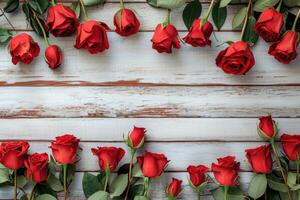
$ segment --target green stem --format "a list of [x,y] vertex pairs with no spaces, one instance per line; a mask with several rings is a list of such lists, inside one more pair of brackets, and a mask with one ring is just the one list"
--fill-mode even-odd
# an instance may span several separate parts
[[228,194],[229,186],[224,186],[224,200],[228,200]]
[[287,183],[287,178],[283,168],[280,161],[279,156],[277,152],[277,150],[275,144],[274,138],[273,137],[270,141],[272,148],[273,152],[275,156],[276,161],[282,175],[284,182],[286,186],[289,200],[293,200],[292,199],[289,187]]
[[67,200],[68,193],[67,182],[67,174],[68,166],[69,165],[65,164],[63,166],[63,176],[64,182],[63,180],[64,190],[64,200]]
[[199,191],[197,192],[198,200],[201,200],[201,191]]
[[171,20],[170,18],[171,14],[171,10],[169,8],[167,11],[167,14],[163,23],[164,27],[165,26],[168,24],[170,24]]
[[120,4],[122,9],[124,8],[124,1],[122,0],[120,0]]
[[30,195],[29,200],[35,200],[33,199],[35,192],[35,188],[36,184],[34,184],[31,191]]
[[83,11],[84,21],[88,21],[88,17],[84,4],[83,0],[79,0],[82,10]]
[[55,0],[51,0],[51,3],[54,7],[56,5],[56,1]]
[[105,173],[105,180],[104,191],[106,191],[108,186],[110,174],[110,167],[111,166],[107,165]]
[[148,198],[149,192],[149,185],[150,179],[147,177],[145,177],[144,180],[144,196]]
[[282,1],[284,0],[280,0],[279,4],[276,9],[276,11],[280,12],[281,11]]
[[292,31],[295,31],[297,22],[300,16],[300,9],[299,9],[295,19],[292,27]]
[[37,14],[33,11],[34,12],[33,15],[34,13],[34,18],[35,18],[42,32],[43,36],[46,46],[46,47],[50,46],[49,40],[48,39],[44,28],[41,22],[40,21],[40,20]]
[[249,2],[247,8],[247,13],[244,20],[243,27],[241,33],[240,40],[243,41],[243,37],[245,33],[246,29],[249,16],[252,5],[252,0],[249,0]]
[[124,200],[127,200],[128,199],[129,191],[132,180],[132,175],[133,161],[136,150],[134,148],[130,148],[131,152],[130,164],[129,165],[128,181],[128,185],[126,190],[126,194]]
[[203,26],[207,21],[211,13],[214,6],[215,0],[211,0],[211,2],[208,10],[205,17],[201,20],[201,26]]
[[14,170],[14,200],[17,200],[17,170]]

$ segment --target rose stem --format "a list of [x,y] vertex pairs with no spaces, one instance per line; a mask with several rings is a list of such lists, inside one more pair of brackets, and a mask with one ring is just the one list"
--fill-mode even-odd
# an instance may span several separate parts
[[229,186],[224,186],[224,200],[228,200],[228,194]]
[[54,7],[56,5],[56,1],[55,0],[51,0],[51,3]]
[[202,21],[201,19],[201,26],[205,24],[207,21],[211,13],[214,6],[214,2],[215,4],[214,0],[211,0],[208,11],[207,11],[206,15],[203,19]]
[[105,171],[105,180],[104,191],[106,191],[108,186],[109,179],[110,175],[110,167],[108,163]]
[[247,8],[247,13],[244,20],[243,27],[241,33],[240,40],[243,41],[243,37],[246,30],[248,20],[250,11],[252,6],[252,0],[249,0],[249,2]]
[[198,191],[197,195],[198,193],[197,197],[198,195],[198,200],[201,200],[201,191]]
[[287,191],[289,200],[292,200],[289,187],[287,184],[287,179],[284,171],[280,161],[279,156],[277,152],[277,150],[275,144],[274,139],[273,137],[270,141],[272,148],[272,149],[274,153],[277,164],[280,170],[285,184],[287,188]]
[[280,1],[276,9],[276,11],[280,12],[282,4],[282,1],[284,0],[280,0]]
[[63,174],[64,182],[63,180],[64,190],[64,200],[67,200],[68,191],[67,186],[67,174],[68,166],[69,165],[65,164],[63,166]]
[[167,9],[167,14],[163,23],[163,27],[167,25],[168,24],[170,24],[170,21],[171,9]]
[[88,17],[84,4],[83,0],[79,0],[83,13],[84,17],[84,21],[88,21]]
[[14,170],[14,200],[17,200],[17,170]]
[[35,188],[36,184],[34,184],[30,195],[29,200],[32,200],[33,196],[34,198]]
[[123,0],[120,0],[120,4],[122,9],[124,8],[124,4]]
[[39,26],[42,31],[42,32],[46,46],[46,47],[50,46],[49,40],[48,39],[44,28],[42,24],[41,23],[39,18],[35,12],[33,12],[34,16],[34,17],[37,21]]
[[145,177],[144,180],[144,196],[147,197],[148,197],[148,194],[149,190],[148,192],[149,188],[149,181],[150,181],[148,177]]
[[300,9],[299,9],[295,19],[292,27],[292,31],[295,31],[297,22],[299,18],[300,14]]
[[134,148],[130,148],[131,152],[131,157],[129,167],[128,180],[128,184],[125,197],[124,200],[127,200],[128,198],[129,191],[132,179],[132,175],[133,161],[135,153],[136,152]]

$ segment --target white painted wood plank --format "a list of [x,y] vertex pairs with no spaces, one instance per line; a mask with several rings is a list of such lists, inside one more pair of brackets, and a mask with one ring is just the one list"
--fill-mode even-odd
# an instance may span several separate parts
[[296,86],[264,87],[221,87],[216,87],[4,87],[0,88],[1,103],[0,106],[0,117],[28,118],[47,117],[99,117],[103,118],[110,117],[144,117],[148,118],[157,117],[235,117],[257,117],[270,113],[275,117],[299,117],[300,111],[300,103],[299,99],[300,91],[300,87]]
[[[162,23],[164,19],[166,14],[166,10],[154,8],[145,3],[127,3],[126,7],[135,9],[138,14],[141,24],[140,30],[144,31],[147,30],[154,30],[157,24]],[[108,24],[110,28],[114,30],[113,19],[114,15],[120,7],[118,3],[107,3],[102,6],[97,6],[88,8],[89,18],[92,19],[96,19],[104,22]],[[23,22],[26,18],[20,8],[17,13],[7,14],[7,15],[12,22],[15,28],[21,30],[31,30],[30,26]],[[186,30],[185,26],[182,19],[182,12],[184,7],[172,10],[172,22],[178,30]],[[243,6],[240,5],[233,6],[228,6],[228,17],[224,26],[221,30],[232,30],[231,22],[235,13]],[[6,21],[4,17],[0,17],[0,27],[11,28],[10,26]],[[208,8],[209,4],[203,4],[203,9],[202,14],[205,14]],[[5,3],[0,3],[0,7],[4,7]]]
[[[63,49],[64,55],[63,65],[58,69],[54,71],[49,69],[43,58],[44,46],[42,40],[38,40],[41,45],[41,55],[30,66],[22,65],[13,65],[6,48],[0,48],[0,85],[26,86],[37,85],[129,85],[214,85],[251,85],[266,84],[270,85],[277,84],[300,84],[300,68],[298,65],[300,55],[294,62],[287,66],[281,65],[277,61],[267,54],[267,45],[261,40],[254,49],[254,53],[256,58],[256,65],[244,76],[225,75],[215,64],[215,58],[220,50],[225,47],[199,48],[193,48],[187,45],[183,45],[182,49],[174,51],[173,55],[159,54],[152,49],[150,39],[153,33],[140,33],[136,36],[128,38],[121,38],[114,33],[110,33],[109,38],[111,46],[109,50],[103,53],[95,55],[91,55],[85,51],[74,49],[74,38],[69,38],[51,39],[52,44],[57,44]],[[229,39],[239,39],[238,33],[217,33],[218,42],[212,36],[213,45],[217,45]]]
[[[121,142],[123,139],[122,135],[128,133],[134,125],[147,128],[146,140],[151,142],[160,141],[245,141],[261,141],[261,139],[256,133],[256,127],[259,119],[254,118],[193,118],[189,119],[183,118],[117,118],[74,118],[70,119],[66,118],[41,118],[37,119],[0,119],[0,140],[16,140],[20,139],[31,140],[51,140],[60,133],[73,133],[83,141],[117,141]],[[296,134],[300,132],[300,118],[277,118],[275,122],[278,122],[281,133],[285,133]]]
[[[152,199],[166,199],[164,192],[166,187],[169,183],[173,177],[183,180],[183,192],[179,199],[187,200],[196,199],[196,196],[193,190],[189,187],[187,179],[188,175],[187,173],[176,173],[164,173],[160,179],[154,179],[151,185],[150,192]],[[69,197],[73,200],[78,198],[83,199],[84,195],[82,191],[82,186],[81,182],[83,175],[82,171],[75,174],[74,180],[70,187],[70,192]],[[253,174],[248,172],[240,172],[240,183],[242,184],[242,188],[246,193],[246,189]],[[7,187],[5,188],[0,188],[0,199],[8,199],[12,197],[13,193],[12,188]],[[201,199],[209,200],[212,199],[209,195],[209,190],[214,189],[215,185],[211,183],[208,186],[204,192],[203,190],[203,195]]]

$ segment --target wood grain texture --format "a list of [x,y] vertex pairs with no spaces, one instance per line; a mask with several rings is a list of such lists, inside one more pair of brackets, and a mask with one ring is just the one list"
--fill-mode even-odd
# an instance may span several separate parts
[[[0,119],[0,130],[1,140],[18,140],[20,139],[34,141],[48,141],[53,140],[55,136],[64,133],[73,133],[83,141],[90,141],[101,142],[105,141],[118,142],[123,142],[123,134],[127,135],[134,125],[148,128],[146,138],[147,142],[155,143],[163,141],[168,142],[179,141],[183,142],[202,141],[230,142],[235,141],[263,141],[256,133],[256,127],[259,119],[251,118],[195,118],[191,119],[179,118],[106,118],[82,118],[78,119],[68,118],[44,118],[42,119]],[[295,134],[299,133],[300,118],[277,118],[276,121],[279,125],[281,133],[286,133]]]

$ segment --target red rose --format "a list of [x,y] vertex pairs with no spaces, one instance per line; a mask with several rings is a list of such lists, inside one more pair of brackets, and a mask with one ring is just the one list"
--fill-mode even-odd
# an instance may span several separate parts
[[98,161],[100,167],[102,171],[106,171],[106,169],[109,165],[110,171],[111,171],[115,170],[118,164],[125,154],[125,152],[122,148],[110,147],[99,147],[97,148],[92,148],[91,150],[93,154],[93,155],[97,156],[99,160]]
[[201,19],[196,19],[193,23],[191,28],[189,31],[188,35],[183,38],[183,39],[186,43],[190,44],[194,47],[203,47],[207,45],[211,46],[211,40],[209,39],[213,31],[213,27],[211,23],[208,20],[202,27],[201,24]]
[[66,6],[62,4],[58,4],[49,8],[48,13],[46,24],[50,32],[56,37],[70,36],[71,35],[75,32],[78,26],[78,20],[76,14],[73,10]]
[[28,142],[24,141],[18,141],[14,142],[2,142],[0,145],[0,163],[4,165],[6,167],[13,170],[17,170],[23,167],[24,167],[24,161],[26,160],[27,156],[27,152],[29,148],[29,146]]
[[93,20],[89,20],[83,24],[80,24],[78,28],[76,42],[74,46],[75,48],[80,49],[87,49],[91,54],[95,54],[99,52],[101,52],[109,48],[109,46],[107,34],[107,30],[109,30],[108,26],[104,23]]
[[266,145],[251,149],[247,149],[245,150],[246,154],[246,156],[254,172],[257,173],[267,174],[271,172],[272,172],[272,165],[273,161],[272,160],[271,149],[271,145]]
[[293,135],[283,134],[280,139],[282,144],[283,149],[285,153],[289,160],[296,161],[300,155],[300,135]]
[[129,138],[132,144],[132,148],[136,149],[141,147],[143,145],[145,136],[146,129],[142,127],[134,127],[134,128],[131,132],[129,136]]
[[284,64],[288,64],[297,57],[297,53],[298,37],[298,33],[293,31],[287,31],[278,42],[276,42],[270,46],[269,51],[268,53],[273,56],[274,56],[275,59]]
[[208,172],[209,168],[206,168],[208,167],[201,165],[197,165],[199,166],[189,166],[187,169],[187,170],[189,174],[191,183],[196,187],[200,186],[200,185],[206,181],[205,173],[206,174]]
[[258,127],[258,131],[259,135],[265,139],[269,139],[274,137],[276,136],[278,131],[277,128],[275,121],[273,120],[271,116],[263,116],[259,118],[260,121]]
[[255,64],[255,60],[252,52],[248,43],[241,41],[239,41],[232,44],[227,48],[226,49],[221,51],[218,56],[217,55],[216,62],[217,66],[221,68],[225,73],[230,74],[243,75],[247,73],[254,65]]
[[218,160],[218,164],[212,163],[211,169],[217,181],[223,186],[233,186],[237,185],[238,181],[238,175],[240,164],[240,163],[235,161],[235,157],[233,156],[229,156],[225,157],[217,159]]
[[25,160],[26,172],[26,177],[29,181],[30,177],[32,177],[33,182],[37,183],[46,181],[48,176],[48,165],[49,159],[47,153],[43,153],[39,154],[40,153],[35,153],[31,155],[29,155],[27,160]]
[[138,32],[139,30],[140,25],[139,21],[133,11],[129,9],[125,8],[121,9],[114,15],[114,24],[116,27],[116,28],[115,32],[122,36],[127,36],[132,35]]
[[10,41],[9,47],[10,53],[12,57],[12,61],[15,65],[19,62],[25,63],[26,64],[30,64],[33,60],[33,59],[39,55],[40,49],[38,43],[34,42],[34,41],[31,36],[25,33],[21,33],[21,34],[14,36]]
[[50,45],[52,46],[48,46],[45,52],[45,59],[47,63],[51,69],[55,69],[61,65],[62,61],[62,54],[60,48],[56,45]]
[[179,180],[175,178],[172,178],[172,182],[169,185],[167,189],[167,196],[170,197],[177,197],[181,191],[181,188],[182,180]]
[[167,24],[164,28],[161,23],[156,27],[152,40],[152,48],[157,50],[160,53],[164,52],[169,53],[173,52],[172,51],[172,46],[175,48],[179,49],[181,47],[180,42],[178,38],[178,32],[174,26],[170,24]]
[[274,42],[278,40],[280,38],[281,34],[281,30],[284,23],[283,15],[272,7],[264,10],[261,14],[258,20],[255,24],[254,29],[256,33],[262,37],[265,41],[270,42]]
[[75,137],[74,136],[69,134],[64,134],[66,135],[56,137],[56,140],[52,142],[50,147],[52,150],[53,155],[56,161],[60,163],[61,164],[73,164],[76,160],[77,151],[79,146],[79,142],[80,140]]
[[164,154],[159,154],[148,152],[146,151],[143,156],[139,156],[137,157],[137,161],[145,177],[153,178],[158,177],[162,174],[168,162],[169,162]]

